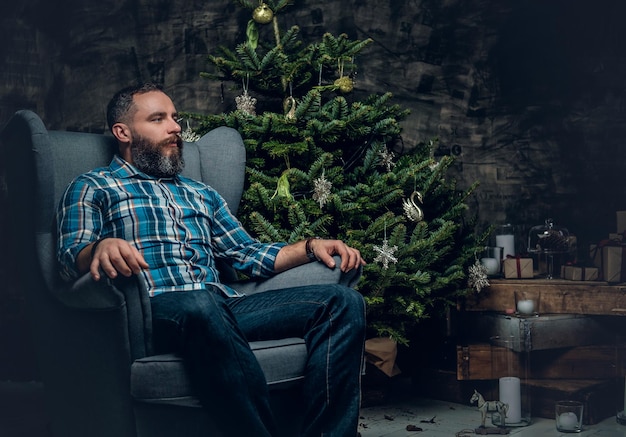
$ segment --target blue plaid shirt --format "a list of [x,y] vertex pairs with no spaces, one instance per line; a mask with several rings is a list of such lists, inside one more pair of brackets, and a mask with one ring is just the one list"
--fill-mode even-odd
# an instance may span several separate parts
[[[57,255],[64,279],[76,279],[80,273],[76,270],[76,258],[84,247],[100,238],[113,237],[127,240],[141,252],[150,268],[141,271],[152,296],[164,292],[204,289],[204,283],[219,283],[219,274],[215,265],[216,258],[224,259],[235,268],[253,277],[267,277],[274,273],[274,263],[278,252],[286,243],[264,244],[252,238],[231,213],[222,197],[210,187],[202,183],[180,176],[169,179],[158,179],[142,173],[116,155],[108,167],[99,168],[78,177],[68,187],[61,200],[57,215],[59,237]],[[229,295],[237,295],[230,289],[221,285],[222,290]]]

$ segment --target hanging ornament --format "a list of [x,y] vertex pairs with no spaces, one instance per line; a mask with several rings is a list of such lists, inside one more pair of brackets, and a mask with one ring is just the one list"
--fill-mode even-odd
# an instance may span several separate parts
[[384,237],[383,241],[382,246],[373,245],[374,251],[378,253],[378,254],[374,260],[374,262],[380,262],[383,269],[387,270],[390,262],[397,263],[398,259],[394,255],[397,250],[398,250],[398,246],[389,246],[388,241],[386,237],[386,225],[385,223],[384,233]]
[[409,199],[403,199],[403,208],[404,212],[408,219],[414,222],[420,222],[425,217],[421,208],[416,205],[415,199],[417,199],[421,205],[423,202],[422,194],[418,191],[414,191],[411,195]]
[[188,142],[195,142],[200,139],[200,135],[196,134],[190,127],[189,121],[187,119],[186,123],[186,127],[181,133],[181,137],[183,141]]
[[382,150],[378,153],[381,159],[381,161],[379,165],[384,166],[387,170],[389,173],[395,165],[394,161],[393,163],[393,158],[395,157],[394,153],[389,151],[385,145]]
[[274,193],[271,198],[272,199],[279,197],[280,198],[284,198],[288,200],[293,200],[293,197],[290,191],[290,184],[288,179],[288,175],[285,171],[279,178],[277,182],[277,187]]
[[235,97],[237,109],[252,116],[256,116],[255,107],[257,100],[256,98],[252,97],[248,94],[248,84],[249,76],[247,76],[245,81],[242,80],[243,88],[243,95]]
[[[283,107],[285,115],[285,119],[288,121],[296,121],[296,111],[297,101],[291,96],[287,97],[283,103]],[[290,95],[292,89],[292,85],[290,82]]]
[[251,48],[255,51],[258,46],[259,34],[256,22],[253,20],[249,20],[246,30],[247,41]]
[[486,267],[482,265],[478,259],[476,259],[475,263],[469,267],[468,284],[469,287],[474,289],[477,293],[481,292],[483,288],[490,286],[488,279]]
[[339,78],[334,81],[334,85],[343,93],[348,93],[352,91],[354,87],[354,83],[352,78],[348,76],[344,76],[344,59],[340,59],[338,62]]
[[353,81],[350,77],[344,76],[339,78],[334,81],[334,85],[337,86],[339,90],[343,93],[348,93],[352,91],[354,87]]
[[324,171],[321,177],[314,180],[314,192],[312,198],[319,203],[320,209],[327,203],[331,193],[332,183],[325,178]]
[[270,7],[261,0],[259,6],[254,9],[252,16],[255,22],[262,24],[267,24],[273,20],[274,14]]

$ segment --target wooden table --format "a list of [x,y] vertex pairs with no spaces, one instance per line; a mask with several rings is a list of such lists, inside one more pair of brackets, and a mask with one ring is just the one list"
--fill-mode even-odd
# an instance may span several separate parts
[[466,311],[487,311],[504,312],[515,308],[515,293],[526,293],[534,299],[537,305],[536,311],[540,314],[570,314],[593,315],[626,315],[626,284],[611,285],[605,282],[591,281],[575,281],[556,279],[490,279],[490,286],[484,289],[480,293],[468,296],[461,305],[462,309]]

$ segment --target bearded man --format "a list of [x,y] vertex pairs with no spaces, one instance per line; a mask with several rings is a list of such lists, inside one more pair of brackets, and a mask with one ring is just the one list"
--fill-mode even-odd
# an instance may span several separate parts
[[[174,104],[158,85],[145,84],[120,90],[107,106],[107,121],[120,149],[108,167],[96,169],[78,177],[70,184],[61,200],[58,211],[58,257],[64,278],[72,280],[89,271],[94,278],[138,275],[147,285],[151,299],[155,353],[178,352],[186,359],[191,378],[206,412],[216,418],[223,435],[265,437],[275,433],[267,386],[262,370],[248,345],[248,340],[266,340],[291,336],[304,338],[309,354],[303,391],[306,406],[303,436],[355,436],[357,432],[360,392],[360,373],[365,327],[365,310],[362,296],[352,289],[339,285],[304,286],[243,296],[221,282],[214,262],[219,258],[252,277],[266,277],[304,263],[317,261],[346,272],[365,264],[359,252],[338,240],[310,239],[292,244],[280,243],[261,243],[249,235],[231,213],[222,197],[209,186],[179,175],[183,168],[181,130]],[[335,265],[333,254],[342,257],[340,266]]]

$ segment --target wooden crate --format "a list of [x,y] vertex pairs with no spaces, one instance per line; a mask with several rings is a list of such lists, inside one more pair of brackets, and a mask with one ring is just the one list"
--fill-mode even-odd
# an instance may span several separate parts
[[[469,328],[464,330],[461,342],[467,344],[488,342],[492,337],[510,338],[518,341],[511,347],[516,351],[534,351],[600,344],[610,344],[615,345],[616,339],[615,317],[608,318],[571,314],[548,314],[535,317],[523,317],[511,316],[500,313],[465,313],[463,324]],[[626,324],[626,318],[619,317],[618,320]]]
[[573,400],[582,402],[584,407],[583,418],[583,423],[589,425],[597,423],[616,414],[618,400],[623,399],[624,389],[623,379],[617,380],[530,380],[525,382],[530,391],[531,405],[531,416],[540,417],[551,419],[555,419],[555,402],[563,400]]
[[490,279],[490,286],[484,289],[479,293],[467,297],[460,304],[465,311],[492,311],[504,313],[508,309],[515,309],[515,291],[535,294],[538,298],[538,304],[536,310],[541,314],[569,314],[592,315],[626,315],[626,285],[609,285],[605,282],[572,281],[555,279],[551,280],[541,279],[513,280]]
[[[537,351],[530,353],[519,353],[508,349],[487,344],[474,344],[465,346],[457,346],[457,380],[486,380],[495,379],[512,374],[521,375],[527,372],[526,379],[608,379],[616,377],[619,369],[624,367],[617,365],[618,357],[615,345],[595,345],[558,349]],[[506,374],[505,369],[512,373]]]

